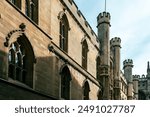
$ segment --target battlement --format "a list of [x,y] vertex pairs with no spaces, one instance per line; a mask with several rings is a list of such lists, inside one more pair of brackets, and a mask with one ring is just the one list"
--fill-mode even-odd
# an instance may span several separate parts
[[75,2],[73,1],[75,0],[61,0],[59,1],[63,4],[66,11],[64,11],[70,13],[72,17],[81,28],[83,31],[88,37],[89,38],[91,38],[91,40],[90,40],[94,45],[96,48],[99,48],[99,44],[97,42],[97,38],[98,38],[96,33],[94,31],[90,25],[87,21],[83,14],[82,13],[79,9]]
[[109,12],[103,12],[99,14],[98,17],[99,18],[108,18],[110,20],[111,17]]
[[121,47],[121,39],[118,37],[114,37],[116,38],[112,38],[110,42],[110,46],[116,46]]
[[140,75],[133,75],[133,80],[138,80],[140,77]]
[[123,62],[124,68],[128,66],[131,67],[133,67],[133,60],[132,59],[128,59]]
[[98,24],[105,23],[110,23],[110,19],[111,19],[110,13],[106,12],[102,12],[104,13],[100,13],[97,18],[97,20]]

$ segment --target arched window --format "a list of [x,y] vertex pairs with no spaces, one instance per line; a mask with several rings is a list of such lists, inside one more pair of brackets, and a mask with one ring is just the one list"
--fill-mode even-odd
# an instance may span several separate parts
[[32,20],[36,23],[38,24],[38,0],[25,0],[25,14]]
[[84,98],[83,96],[84,100],[89,100],[89,95],[90,89],[88,81],[87,80],[84,84],[83,88],[83,92]]
[[71,79],[71,75],[68,67],[66,66],[62,69],[61,74],[61,98],[64,99],[69,100],[70,98],[70,82],[72,78]]
[[86,41],[85,39],[82,43],[82,67],[86,69],[87,69],[87,58],[88,50],[88,46]]
[[30,13],[31,16],[30,16],[32,20],[34,20],[34,16],[35,4],[32,2],[30,6],[30,10],[31,8]]
[[98,80],[100,76],[100,66],[101,62],[100,57],[99,55],[96,60],[96,76]]
[[20,9],[21,9],[21,0],[10,0],[11,4],[12,3]]
[[68,51],[68,37],[69,25],[68,20],[65,14],[64,14],[61,19],[60,22],[60,48],[67,53]]
[[9,78],[10,78],[17,81],[21,82],[31,87],[33,86],[33,68],[34,58],[34,54],[31,46],[29,42],[25,36],[22,36],[18,38],[16,42],[11,43],[9,50],[8,60],[9,64],[9,69],[8,73]]

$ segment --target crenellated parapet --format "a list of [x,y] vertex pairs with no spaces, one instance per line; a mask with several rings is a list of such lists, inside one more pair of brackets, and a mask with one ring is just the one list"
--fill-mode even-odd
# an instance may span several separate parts
[[115,37],[111,39],[110,44],[111,47],[121,47],[121,39],[119,37]]
[[146,76],[144,74],[140,77],[142,78],[146,78]]
[[128,59],[123,62],[124,68],[127,67],[133,67],[133,60],[132,59]]
[[140,75],[133,75],[133,79],[134,81],[137,80],[137,82],[140,78]]
[[62,4],[64,7],[64,9],[66,13],[70,13],[70,14],[76,22],[87,36],[90,40],[92,44],[93,44],[96,49],[100,48],[99,47],[98,39],[97,35],[94,31],[90,25],[87,21],[83,14],[82,13],[79,9],[75,2],[73,1],[75,0],[59,0]]
[[97,18],[98,25],[103,24],[101,23],[106,23],[110,24],[110,20],[111,18],[110,13],[106,12],[102,12],[104,13],[100,13]]

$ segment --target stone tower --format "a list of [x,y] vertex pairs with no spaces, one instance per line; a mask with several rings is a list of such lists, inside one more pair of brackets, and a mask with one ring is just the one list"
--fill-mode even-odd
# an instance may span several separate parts
[[133,82],[134,94],[135,99],[138,100],[138,84],[140,76],[138,75],[133,75]]
[[133,78],[132,74],[133,62],[131,59],[127,59],[129,60],[125,60],[123,63],[124,67],[123,66],[124,70],[124,73],[125,77],[127,80],[128,86],[128,88],[127,91],[128,89],[127,93],[128,91],[127,96],[128,100],[132,100],[133,98]]
[[121,83],[120,78],[120,53],[121,43],[121,39],[118,37],[114,37],[116,38],[112,38],[110,42],[111,48],[111,49],[113,52],[115,65],[114,63],[114,97],[115,95],[114,99],[116,100],[120,100],[120,81]]
[[97,20],[98,26],[97,24],[98,32],[98,38],[100,42],[100,51],[101,59],[100,74],[100,79],[98,79],[100,83],[101,82],[103,86],[104,87],[105,87],[103,91],[103,99],[109,99],[109,78],[110,62],[110,45],[109,36],[110,20],[110,14],[107,12],[102,12],[104,13],[100,13],[97,18]]

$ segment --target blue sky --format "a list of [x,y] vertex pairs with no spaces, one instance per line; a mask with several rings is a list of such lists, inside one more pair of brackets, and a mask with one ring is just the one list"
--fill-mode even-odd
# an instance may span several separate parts
[[[133,73],[134,74],[143,75],[141,74],[146,74],[147,68],[147,62],[150,61],[150,0],[107,0],[107,10],[111,15],[110,39],[114,37],[120,37],[122,41],[121,44],[122,48],[121,49],[121,71],[122,69],[123,64],[122,62],[126,59],[132,59],[134,64]],[[97,23],[97,19],[96,19],[99,13],[104,11],[105,7],[105,0],[74,0],[78,7],[81,11],[95,32],[97,33],[97,28],[96,30]]]

